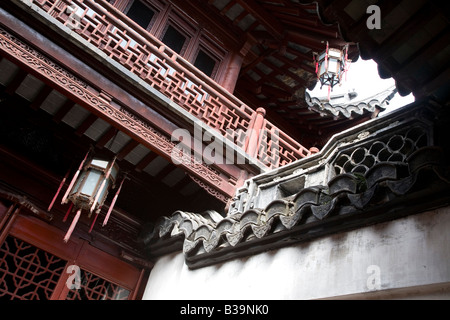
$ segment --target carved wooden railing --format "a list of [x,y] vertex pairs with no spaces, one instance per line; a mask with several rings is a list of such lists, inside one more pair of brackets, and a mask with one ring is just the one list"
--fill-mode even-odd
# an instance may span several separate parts
[[307,156],[313,153],[291,138],[264,118],[262,112],[257,112],[242,102],[160,41],[105,1],[99,0],[18,0],[24,2],[31,2],[33,8],[39,8],[78,34],[90,44],[143,80],[147,84],[156,89],[193,115],[231,140],[249,154],[270,168],[278,167]]

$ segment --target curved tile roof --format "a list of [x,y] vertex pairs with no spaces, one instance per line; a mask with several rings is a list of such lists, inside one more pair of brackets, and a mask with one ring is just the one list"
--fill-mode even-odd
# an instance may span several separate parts
[[[348,173],[339,174],[324,185],[318,185],[302,189],[292,196],[272,201],[264,208],[252,209],[225,217],[217,222],[198,214],[177,211],[170,217],[164,217],[153,233],[146,238],[147,248],[151,251],[154,245],[160,246],[168,237],[181,237],[183,241],[183,249],[188,265],[193,268],[228,259],[230,251],[235,256],[243,252],[249,254],[261,246],[265,239],[269,242],[289,243],[293,238],[297,240],[323,234],[325,225],[329,233],[346,225],[352,225],[355,216],[358,223],[366,223],[363,219],[378,219],[371,213],[375,208],[382,217],[388,211],[390,204],[394,204],[410,194],[417,198],[412,202],[418,201],[417,190],[426,190],[432,186],[436,190],[448,192],[450,187],[450,177],[447,164],[443,158],[443,150],[438,147],[423,147],[409,156],[407,163],[388,161],[377,163],[364,174]],[[210,253],[214,256],[214,260],[209,260]]]
[[[310,110],[312,110],[322,115],[332,116],[335,118],[350,118],[357,115],[362,115],[366,113],[376,114],[376,113],[384,110],[386,105],[393,97],[397,91],[395,85],[390,87],[374,94],[374,95],[360,99],[353,98],[357,93],[353,92],[338,95],[330,96],[330,101],[326,98],[315,97],[311,97],[307,91],[305,95],[305,100]],[[329,102],[340,98],[342,98],[337,102]]]

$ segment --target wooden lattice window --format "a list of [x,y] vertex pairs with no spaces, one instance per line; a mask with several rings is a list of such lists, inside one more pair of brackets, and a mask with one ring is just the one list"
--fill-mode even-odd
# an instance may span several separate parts
[[37,219],[23,216],[14,211],[14,205],[9,207],[3,206],[0,198],[0,300],[125,300],[132,300],[136,299],[141,282],[143,271],[92,246],[84,240],[73,238],[67,243],[62,241],[64,232],[51,226],[44,222]]
[[163,0],[154,0],[150,1],[140,0],[111,0],[113,5],[161,41],[168,47],[191,63],[210,78],[218,79],[224,71],[222,63],[227,53],[223,44],[213,37],[197,22],[174,6]]
[[171,25],[167,25],[163,36],[161,40],[164,43],[178,54],[182,54],[184,51],[186,47],[186,43],[187,37],[183,33],[173,26]]
[[138,24],[143,28],[148,30],[151,26],[151,22],[155,15],[155,11],[145,4],[139,0],[134,0],[128,10],[126,14],[126,15]]
[[0,299],[17,300],[49,300],[66,266],[66,261],[36,247],[14,237],[8,236],[0,248]]
[[213,76],[216,70],[217,64],[217,60],[215,59],[204,50],[200,49],[198,52],[197,56],[195,59],[194,64],[197,68],[208,76],[211,77]]

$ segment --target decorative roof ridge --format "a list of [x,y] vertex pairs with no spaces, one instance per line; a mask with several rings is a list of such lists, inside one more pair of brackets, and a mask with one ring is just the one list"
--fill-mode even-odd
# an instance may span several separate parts
[[[296,239],[302,239],[301,234],[310,233],[309,237],[329,223],[339,221],[347,221],[359,213],[384,206],[389,206],[388,202],[396,203],[395,198],[407,196],[413,188],[427,190],[432,183],[438,185],[437,181],[444,181],[446,194],[450,185],[450,177],[447,170],[449,165],[444,165],[442,148],[437,147],[423,147],[409,156],[407,162],[379,162],[364,174],[343,173],[336,176],[325,185],[317,185],[300,190],[292,196],[274,200],[263,208],[252,209],[225,217],[216,224],[204,219],[201,215],[177,211],[161,225],[156,227],[160,236],[147,238],[147,247],[151,253],[153,244],[164,242],[164,236],[168,234],[174,236],[182,232],[184,236],[183,249],[188,264],[191,268],[206,265],[229,258],[229,253],[234,251],[249,254],[254,251],[248,246],[257,245],[258,241],[266,242],[275,238],[281,239],[292,237],[293,232],[297,233]],[[433,181],[424,185],[422,180],[433,176]],[[214,257],[213,262],[208,260],[211,253]],[[381,216],[387,210],[379,210]],[[416,183],[420,180],[420,186]]]
[[[321,151],[307,161],[305,159],[249,179],[237,192],[226,217],[213,219],[205,214],[187,213],[180,210],[164,220],[164,224],[157,224],[152,232],[144,234],[144,247],[149,259],[183,250],[188,268],[197,268],[282,247],[311,239],[421,212],[450,203],[450,161],[448,155],[450,144],[443,134],[442,128],[447,128],[450,115],[447,109],[432,99],[422,99],[392,112],[387,116],[370,120],[333,136]],[[159,236],[160,228],[165,228],[163,237]]]
[[[342,104],[334,104],[317,97],[313,97],[307,92],[305,92],[305,101],[310,109],[324,116],[326,115],[330,115],[336,118],[342,117],[351,118],[353,114],[362,115],[367,112],[373,113],[378,109],[383,111],[387,102],[392,99],[393,95],[397,92],[396,86],[391,86],[384,90],[365,98]],[[339,94],[341,97],[343,94]]]

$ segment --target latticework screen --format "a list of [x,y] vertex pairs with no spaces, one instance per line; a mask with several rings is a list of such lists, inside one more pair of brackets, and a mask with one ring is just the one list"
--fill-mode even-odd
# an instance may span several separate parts
[[0,248],[0,299],[15,300],[15,299],[26,300],[49,300],[64,270],[66,263],[67,262],[51,254],[12,236],[8,236]]

